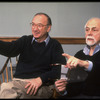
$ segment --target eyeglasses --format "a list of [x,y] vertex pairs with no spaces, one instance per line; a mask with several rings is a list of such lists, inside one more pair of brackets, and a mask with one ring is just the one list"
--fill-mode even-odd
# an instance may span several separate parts
[[48,25],[49,24],[45,25],[41,24],[42,23],[36,24],[32,22],[31,24],[30,22],[31,27],[33,28],[37,26],[39,29],[43,28],[43,27]]

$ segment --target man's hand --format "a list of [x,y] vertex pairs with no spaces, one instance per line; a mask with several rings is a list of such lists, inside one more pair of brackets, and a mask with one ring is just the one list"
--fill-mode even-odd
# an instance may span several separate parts
[[27,89],[27,94],[31,94],[30,95],[34,94],[35,95],[38,89],[42,84],[42,79],[41,81],[40,77],[30,80],[26,80],[26,82],[28,82],[26,86],[24,87],[29,89]]
[[71,69],[72,68],[74,68],[78,66],[78,64],[81,68],[82,67],[88,68],[89,64],[89,62],[87,61],[81,60],[75,57],[65,53],[61,54],[66,57],[68,59],[66,64],[65,67],[67,67]]
[[64,92],[66,89],[67,80],[65,79],[60,79],[55,82],[55,87],[58,92]]

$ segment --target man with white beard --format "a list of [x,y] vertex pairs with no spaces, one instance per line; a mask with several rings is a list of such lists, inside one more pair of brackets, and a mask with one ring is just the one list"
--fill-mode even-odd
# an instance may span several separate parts
[[70,97],[76,99],[97,99],[99,98],[100,100],[100,77],[99,79],[100,73],[100,18],[92,18],[88,20],[85,26],[85,31],[86,45],[84,49],[79,51],[74,55],[76,56],[71,56],[71,55],[64,53],[65,54],[61,54],[67,58],[67,61],[65,67],[69,68],[69,72],[68,72],[67,76],[69,80],[69,81],[64,80],[64,79],[56,81],[55,84],[57,92],[62,93],[67,95],[63,96],[67,98]]

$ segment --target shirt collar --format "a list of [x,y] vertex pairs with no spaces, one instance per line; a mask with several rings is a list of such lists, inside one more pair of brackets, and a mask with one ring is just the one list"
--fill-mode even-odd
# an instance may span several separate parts
[[[90,49],[91,48],[87,45],[86,45],[83,50],[83,52],[85,55],[89,55]],[[98,45],[97,44],[93,53],[93,55],[99,51],[100,51],[100,42]]]
[[[44,41],[46,44],[47,45],[50,39],[50,38],[49,34],[48,36]],[[32,42],[32,44],[34,40],[37,41],[33,36]]]

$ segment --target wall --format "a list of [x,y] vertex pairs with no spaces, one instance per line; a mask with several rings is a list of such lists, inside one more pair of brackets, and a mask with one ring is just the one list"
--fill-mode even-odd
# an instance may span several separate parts
[[1,2],[0,5],[0,36],[21,36],[26,34],[27,35],[31,34],[31,29],[29,24],[31,21],[35,13],[36,14],[38,12],[44,12],[48,14],[51,17],[52,21],[53,24],[52,29],[50,33],[51,36],[60,37],[84,37],[84,28],[83,30],[86,21],[90,18],[93,17],[100,17],[100,3],[98,2],[78,2],[43,2],[30,2],[32,3],[24,2],[11,2],[9,3],[5,2]]
[[[31,33],[30,22],[31,22],[34,15],[35,14],[38,12],[42,12],[46,13],[51,17],[53,25],[51,30],[50,32],[50,36],[55,37],[84,37],[84,26],[87,20],[92,17],[100,17],[100,2],[63,2],[9,2],[11,3],[5,2],[0,2],[0,36],[15,36],[30,35]],[[73,55],[80,49],[81,49],[85,46],[83,45],[62,45],[64,49],[65,52],[70,54]],[[0,56],[1,60],[0,61],[1,67],[4,62],[5,57]]]

